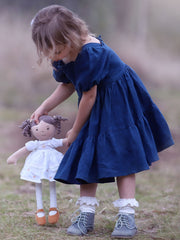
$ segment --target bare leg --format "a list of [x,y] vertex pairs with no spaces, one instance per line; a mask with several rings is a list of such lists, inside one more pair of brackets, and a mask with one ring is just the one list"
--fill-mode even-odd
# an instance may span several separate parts
[[89,197],[95,197],[96,195],[97,183],[93,183],[91,184],[84,184],[80,185],[80,197],[86,196]]
[[114,202],[113,201],[114,206],[119,208],[118,220],[117,221],[113,232],[112,233],[112,237],[121,238],[131,238],[136,234],[137,230],[135,223],[134,216],[135,212],[134,207],[138,207],[138,203],[135,198],[135,174],[131,174],[131,175],[121,177],[117,177],[117,185],[120,199],[119,199]]
[[119,193],[120,198],[123,199],[131,199],[135,197],[135,174],[130,175],[121,177],[117,177],[117,185]]
[[96,196],[97,183],[93,183],[91,184],[84,184],[80,185],[80,197],[75,204],[80,205],[79,211],[80,209],[80,214],[77,218],[75,222],[67,229],[67,233],[71,235],[75,235],[79,236],[86,235],[88,232],[93,230],[94,226],[94,219],[96,206],[98,206],[99,205],[97,200],[95,196]]

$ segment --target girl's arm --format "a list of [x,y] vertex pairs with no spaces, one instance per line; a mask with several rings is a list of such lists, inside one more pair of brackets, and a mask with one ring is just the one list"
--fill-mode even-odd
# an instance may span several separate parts
[[71,96],[75,89],[74,88],[73,84],[69,83],[68,84],[64,83],[60,83],[53,93],[43,102],[31,116],[31,119],[34,119],[37,123],[40,116],[45,114],[45,115],[54,108],[65,100],[70,96]]
[[78,113],[72,128],[67,134],[67,146],[70,146],[72,142],[76,139],[77,136],[83,126],[88,119],[90,115],[91,111],[96,99],[97,91],[97,86],[95,85],[88,91],[83,93],[79,106]]
[[7,159],[7,163],[10,164],[16,164],[19,158],[23,157],[29,153],[29,152],[25,146],[23,147],[22,148],[18,150],[14,153]]

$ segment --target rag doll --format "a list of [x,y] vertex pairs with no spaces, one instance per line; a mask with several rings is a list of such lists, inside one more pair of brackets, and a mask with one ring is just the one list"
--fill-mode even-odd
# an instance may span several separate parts
[[35,183],[36,192],[37,210],[35,214],[35,218],[38,225],[45,225],[46,221],[45,213],[43,209],[42,192],[42,179],[46,179],[49,180],[50,200],[50,206],[48,218],[48,223],[54,224],[58,222],[59,216],[59,212],[57,208],[56,189],[56,185],[54,177],[63,157],[62,153],[55,149],[61,146],[66,145],[66,138],[62,139],[58,139],[54,138],[56,131],[59,135],[61,126],[61,121],[66,120],[59,116],[52,116],[44,115],[39,118],[39,122],[37,123],[33,120],[27,120],[22,123],[21,127],[24,136],[35,137],[36,140],[28,141],[25,146],[18,150],[10,156],[7,160],[7,164],[16,164],[19,158],[23,157],[29,153],[27,157],[23,168],[20,174],[22,180],[30,181]]

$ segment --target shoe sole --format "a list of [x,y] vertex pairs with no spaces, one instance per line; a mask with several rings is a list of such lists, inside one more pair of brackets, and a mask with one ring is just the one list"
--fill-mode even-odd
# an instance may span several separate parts
[[70,232],[67,231],[68,236],[69,235],[76,236],[83,236],[88,234],[88,233],[93,231],[95,229],[91,228],[87,230],[87,234],[82,234],[84,233],[78,234]]
[[125,236],[121,235],[111,236],[111,238],[120,238],[123,239],[121,238],[127,239],[135,237],[137,234],[136,232],[133,236]]

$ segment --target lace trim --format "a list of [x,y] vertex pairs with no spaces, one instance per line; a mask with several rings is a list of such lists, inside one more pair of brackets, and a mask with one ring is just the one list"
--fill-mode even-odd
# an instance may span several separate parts
[[80,206],[84,204],[93,206],[97,205],[95,206],[99,206],[99,204],[98,200],[94,197],[88,197],[84,196],[82,197],[81,197],[77,200],[76,205],[80,205]]
[[139,207],[139,205],[138,201],[135,200],[137,199],[119,199],[113,202],[114,207],[118,207],[122,208],[127,206],[134,207]]

